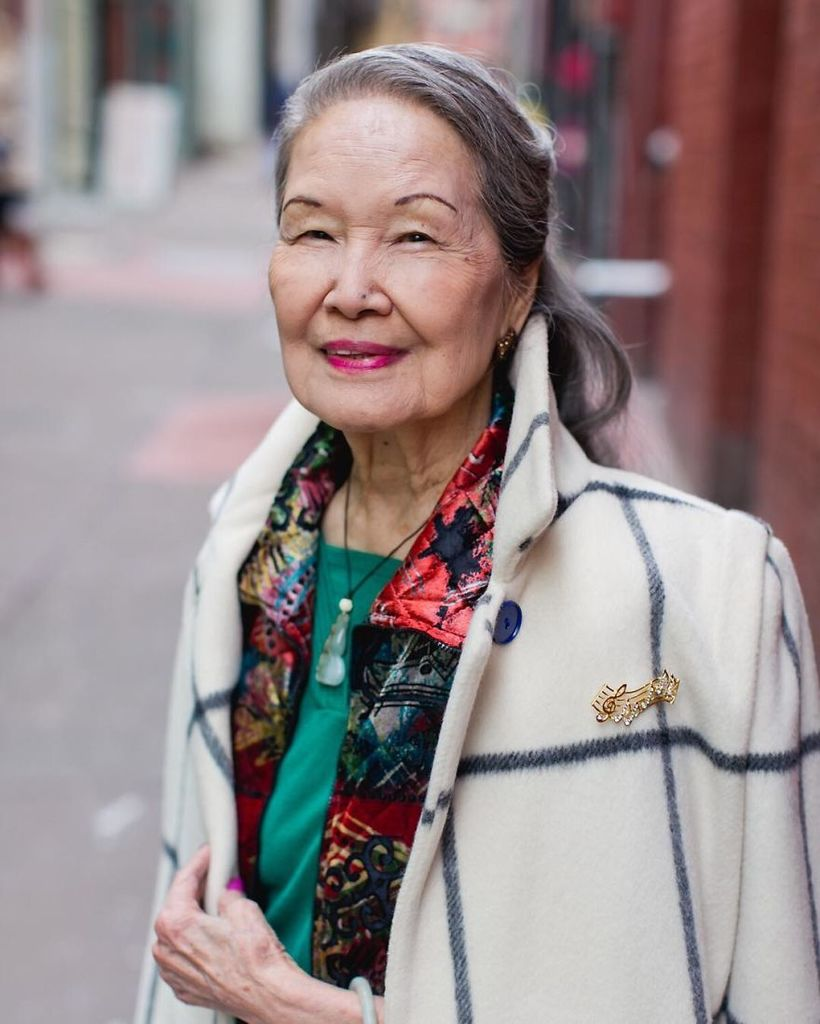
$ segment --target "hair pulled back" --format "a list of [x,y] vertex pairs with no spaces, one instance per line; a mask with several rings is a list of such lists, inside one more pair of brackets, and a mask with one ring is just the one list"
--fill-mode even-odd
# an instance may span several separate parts
[[401,44],[376,48],[339,57],[306,77],[286,102],[277,133],[278,153],[275,180],[278,216],[281,212],[286,179],[294,144],[299,132],[335,103],[364,96],[387,96],[419,104],[440,116],[458,134],[475,160],[482,201],[495,230],[513,282],[535,261],[542,261],[532,312],[542,312],[548,320],[550,340],[550,369],[561,419],[590,456],[608,463],[614,457],[599,429],[625,407],[632,382],[628,361],[605,320],[580,294],[559,263],[552,228],[557,216],[553,184],[556,165],[551,131],[531,120],[519,106],[512,77],[491,70],[475,59],[437,45]]

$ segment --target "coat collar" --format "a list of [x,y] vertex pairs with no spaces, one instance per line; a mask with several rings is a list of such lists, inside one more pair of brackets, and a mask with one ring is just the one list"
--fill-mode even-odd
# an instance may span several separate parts
[[550,380],[548,351],[549,343],[546,320],[541,313],[530,318],[520,338],[510,372],[515,398],[497,512],[494,554],[494,578],[504,585],[516,575],[529,548],[544,532],[555,517],[559,492],[568,493],[581,489],[588,479],[590,463],[583,451],[559,420],[555,393]]

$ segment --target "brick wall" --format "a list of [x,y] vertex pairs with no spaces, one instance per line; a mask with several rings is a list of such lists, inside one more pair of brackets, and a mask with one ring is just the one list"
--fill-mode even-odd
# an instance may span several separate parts
[[[619,13],[622,29],[616,107],[619,113],[619,135],[618,210],[615,225],[614,249],[619,257],[629,259],[660,259],[663,252],[661,213],[666,182],[664,171],[649,159],[646,142],[654,130],[666,124],[664,80],[669,34],[669,0],[634,0],[629,7],[624,6]],[[619,337],[628,348],[633,366],[640,376],[650,376],[655,369],[655,342],[658,332],[658,300],[629,299],[609,300],[605,311],[614,324]]]
[[669,173],[664,221],[665,255],[674,275],[673,289],[666,300],[661,337],[660,370],[668,391],[670,419],[689,476],[698,491],[710,490],[709,453],[718,392],[716,384],[717,360],[722,331],[725,288],[725,208],[729,186],[729,164],[724,157],[730,130],[730,111],[734,80],[732,62],[735,21],[734,3],[729,0],[690,0],[672,5],[666,90],[669,121],[683,141],[679,161]]
[[734,76],[727,155],[729,163],[725,217],[723,324],[716,369],[717,387],[711,467],[713,493],[728,505],[748,508],[753,502],[756,472],[757,417],[760,356],[763,344],[763,314],[767,297],[766,273],[769,249],[770,211],[777,183],[773,175],[774,136],[777,114],[777,79],[781,57],[782,0],[738,0],[733,71]]
[[662,328],[662,372],[670,392],[672,421],[690,477],[701,490],[725,504],[744,507],[752,501],[755,466],[756,369],[761,342],[771,178],[771,139],[774,125],[782,0],[688,0],[673,5],[667,97],[669,116],[682,141],[682,156],[670,176],[665,231],[666,253],[675,277]]
[[783,25],[777,125],[773,149],[775,194],[770,207],[769,263],[760,366],[760,444],[755,509],[772,524],[789,547],[798,568],[816,639],[820,643],[820,3],[816,0],[791,0]]

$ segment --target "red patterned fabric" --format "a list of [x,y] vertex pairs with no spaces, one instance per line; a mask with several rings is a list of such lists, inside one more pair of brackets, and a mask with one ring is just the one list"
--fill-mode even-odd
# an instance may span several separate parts
[[[444,491],[430,519],[400,569],[374,602],[368,623],[353,630],[351,641],[351,705],[319,858],[314,923],[313,974],[343,986],[358,974],[368,977],[375,992],[383,991],[387,947],[394,906],[423,804],[438,735],[461,648],[476,602],[486,587],[491,567],[494,520],[511,410],[511,395],[506,387],[496,392],[491,422]],[[248,892],[257,893],[255,875],[261,819],[296,723],[300,697],[308,681],[317,543],[323,509],[349,470],[349,450],[340,435],[321,424],[283,481],[264,528],[238,576],[244,635],[242,671],[234,696],[232,714],[240,867]]]
[[414,544],[405,563],[378,597],[369,617],[372,624],[387,627],[419,629],[444,643],[460,646],[466,634],[476,599],[485,589],[491,568],[493,528],[501,464],[506,446],[508,420],[502,413],[494,417],[472,451],[443,492],[431,519]]

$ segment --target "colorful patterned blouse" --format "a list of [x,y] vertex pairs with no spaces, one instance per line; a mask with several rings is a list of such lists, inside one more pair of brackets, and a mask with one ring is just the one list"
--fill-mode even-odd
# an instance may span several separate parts
[[[513,398],[505,381],[496,388],[490,422],[445,490],[406,559],[373,604],[368,621],[352,630],[349,712],[319,854],[312,940],[312,973],[320,979],[345,987],[356,974],[368,977],[375,993],[383,993],[388,940],[394,908],[420,814],[446,703],[473,609],[486,587],[491,567],[494,520]],[[248,893],[264,900],[258,877],[258,849],[261,820],[295,729],[300,702],[309,677],[319,531],[324,507],[349,473],[350,453],[342,435],[321,423],[283,480],[264,527],[238,575],[243,627],[243,661],[232,710],[234,769],[239,831],[239,865]]]

